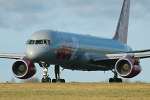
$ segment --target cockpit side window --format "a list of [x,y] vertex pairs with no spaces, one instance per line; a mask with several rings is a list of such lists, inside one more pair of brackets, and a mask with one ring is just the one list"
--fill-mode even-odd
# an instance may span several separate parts
[[49,45],[51,45],[51,41],[49,40],[44,40],[44,44]]
[[35,40],[28,40],[27,44],[34,44],[35,42]]

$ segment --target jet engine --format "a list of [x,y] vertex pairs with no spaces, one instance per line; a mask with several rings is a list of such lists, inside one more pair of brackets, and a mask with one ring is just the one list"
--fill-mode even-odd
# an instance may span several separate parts
[[36,72],[36,68],[34,64],[33,62],[32,64],[32,62],[25,59],[20,59],[16,60],[12,66],[12,71],[15,76],[16,77],[20,79],[26,79],[32,77]]
[[120,59],[116,62],[115,69],[119,76],[120,75],[122,77],[127,78],[131,78],[137,75],[141,72],[141,67],[139,63],[139,62],[136,61],[136,60],[128,58],[122,58]]

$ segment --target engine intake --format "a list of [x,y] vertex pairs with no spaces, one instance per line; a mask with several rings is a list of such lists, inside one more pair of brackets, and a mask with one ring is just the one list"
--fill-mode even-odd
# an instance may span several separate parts
[[36,68],[34,64],[33,62],[32,64],[32,62],[25,59],[20,59],[16,60],[12,66],[12,71],[15,76],[16,77],[20,79],[26,79],[32,77],[36,72]]
[[122,58],[120,59],[116,62],[115,69],[119,76],[120,75],[122,77],[126,78],[130,78],[134,77],[140,73],[141,71],[141,66],[140,65],[136,60],[128,58]]

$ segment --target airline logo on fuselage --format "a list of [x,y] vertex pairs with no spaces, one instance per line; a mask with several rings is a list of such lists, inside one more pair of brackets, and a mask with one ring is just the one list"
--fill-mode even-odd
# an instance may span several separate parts
[[71,58],[72,50],[72,46],[73,42],[70,37],[69,35],[67,39],[63,39],[63,38],[60,34],[60,36],[62,43],[62,47],[59,49],[58,50],[56,57],[56,59],[60,58],[69,60]]

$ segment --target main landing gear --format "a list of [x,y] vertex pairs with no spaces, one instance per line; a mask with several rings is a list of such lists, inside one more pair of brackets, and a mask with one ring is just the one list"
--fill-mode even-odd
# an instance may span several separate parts
[[65,82],[65,79],[61,79],[60,76],[60,74],[63,70],[60,72],[60,68],[59,65],[55,65],[55,78],[57,79],[53,79],[52,82],[56,83],[57,82]]
[[[43,74],[42,83],[47,83],[45,82],[51,83],[51,79],[47,73],[48,71],[48,66],[49,68],[50,64],[44,64],[46,63],[42,64],[41,63],[39,64],[41,68],[42,67],[43,67],[43,71],[44,73]],[[63,70],[60,72],[60,68],[59,65],[55,65],[55,71],[54,69],[55,74],[55,78],[57,79],[53,79],[52,82],[57,83],[61,82],[65,82],[65,79],[61,79],[60,76],[60,74]]]
[[110,84],[111,83],[114,82],[122,82],[122,79],[117,77],[119,76],[118,75],[116,71],[114,70],[111,71],[114,73],[114,77],[109,79]]

